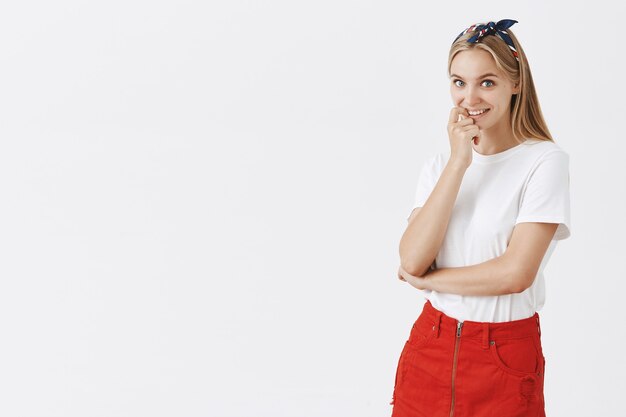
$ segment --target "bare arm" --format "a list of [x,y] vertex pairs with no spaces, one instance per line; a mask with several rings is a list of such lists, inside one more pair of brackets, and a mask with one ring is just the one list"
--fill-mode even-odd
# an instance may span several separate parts
[[442,292],[466,295],[501,295],[521,292],[532,285],[544,256],[558,225],[557,223],[543,223],[529,222],[516,225],[507,249],[503,255],[479,264],[462,267],[450,268],[441,268],[425,274],[423,277],[414,276],[407,271],[400,270],[401,276],[413,286],[419,289],[428,289]]
[[479,129],[471,118],[467,117],[467,111],[461,107],[452,107],[448,123],[448,129],[451,151],[450,157],[435,186],[424,205],[411,214],[407,228],[401,238],[399,248],[401,267],[413,275],[420,276],[427,272],[434,261],[443,241],[454,205],[465,173],[471,163],[472,151],[471,140],[479,133]]
[[466,168],[449,160],[429,197],[423,207],[415,209],[410,218],[409,223],[400,241],[400,263],[403,269],[413,275],[420,276],[426,273],[436,256],[442,244],[450,218]]

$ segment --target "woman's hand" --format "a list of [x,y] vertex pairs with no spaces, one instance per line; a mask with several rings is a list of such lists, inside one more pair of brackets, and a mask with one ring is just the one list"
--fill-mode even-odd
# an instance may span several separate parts
[[398,272],[398,278],[403,281],[407,282],[416,288],[421,290],[425,289],[429,289],[427,285],[427,281],[426,274],[421,277],[414,276],[410,274],[406,271],[400,265]]
[[450,160],[466,168],[469,167],[472,161],[472,142],[478,143],[480,132],[478,126],[474,124],[474,120],[470,118],[467,110],[461,107],[452,107],[447,128],[448,132],[451,151]]

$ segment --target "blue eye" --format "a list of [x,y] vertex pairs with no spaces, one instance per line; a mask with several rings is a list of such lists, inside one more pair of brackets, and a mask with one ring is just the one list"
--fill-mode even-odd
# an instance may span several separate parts
[[[457,87],[461,87],[460,85],[456,84],[458,80],[458,82],[465,83],[461,80],[459,79],[455,79],[452,81]],[[487,82],[490,83],[487,87],[490,87],[494,85],[493,81],[489,80],[484,80],[483,83]]]

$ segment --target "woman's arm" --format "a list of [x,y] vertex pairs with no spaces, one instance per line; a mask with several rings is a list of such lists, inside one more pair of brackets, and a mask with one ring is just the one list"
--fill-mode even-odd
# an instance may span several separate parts
[[410,273],[419,276],[426,273],[434,261],[443,241],[454,205],[465,173],[472,160],[472,139],[480,134],[480,130],[464,107],[453,107],[450,112],[447,128],[450,146],[450,156],[445,166],[427,200],[415,216],[411,215],[410,221],[400,241],[400,262],[402,267]]
[[544,256],[558,226],[558,223],[545,223],[529,222],[516,225],[507,249],[503,255],[479,264],[462,267],[437,269],[427,273],[423,276],[414,276],[401,265],[399,272],[399,276],[416,288],[434,290],[440,292],[468,295],[501,295],[521,292],[532,285]]
[[443,241],[454,205],[461,185],[462,180],[467,168],[462,164],[449,160],[428,199],[415,216],[411,216],[409,223],[400,241],[400,263],[402,268],[412,275],[421,276],[426,273],[438,253]]

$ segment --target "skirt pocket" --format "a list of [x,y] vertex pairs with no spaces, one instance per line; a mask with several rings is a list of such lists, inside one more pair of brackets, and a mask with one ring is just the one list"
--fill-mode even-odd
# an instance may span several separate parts
[[407,342],[408,346],[411,350],[419,349],[427,345],[434,337],[437,331],[435,323],[432,319],[424,316],[420,316],[413,325]]
[[541,375],[543,371],[543,355],[537,344],[536,336],[527,336],[519,338],[500,339],[490,340],[490,347],[491,357],[495,365],[506,373],[519,377],[523,377],[529,375]]
[[408,341],[406,341],[404,346],[400,355],[396,369],[394,385],[392,399],[389,404],[394,406],[397,391],[403,375],[404,364],[404,360],[406,357]]
[[397,364],[392,399],[390,403],[391,405],[395,404],[397,393],[401,389],[404,378],[413,356],[415,356],[416,352],[425,347],[435,336],[437,329],[433,320],[422,314],[418,318],[414,323],[411,329],[408,340],[406,341]]

